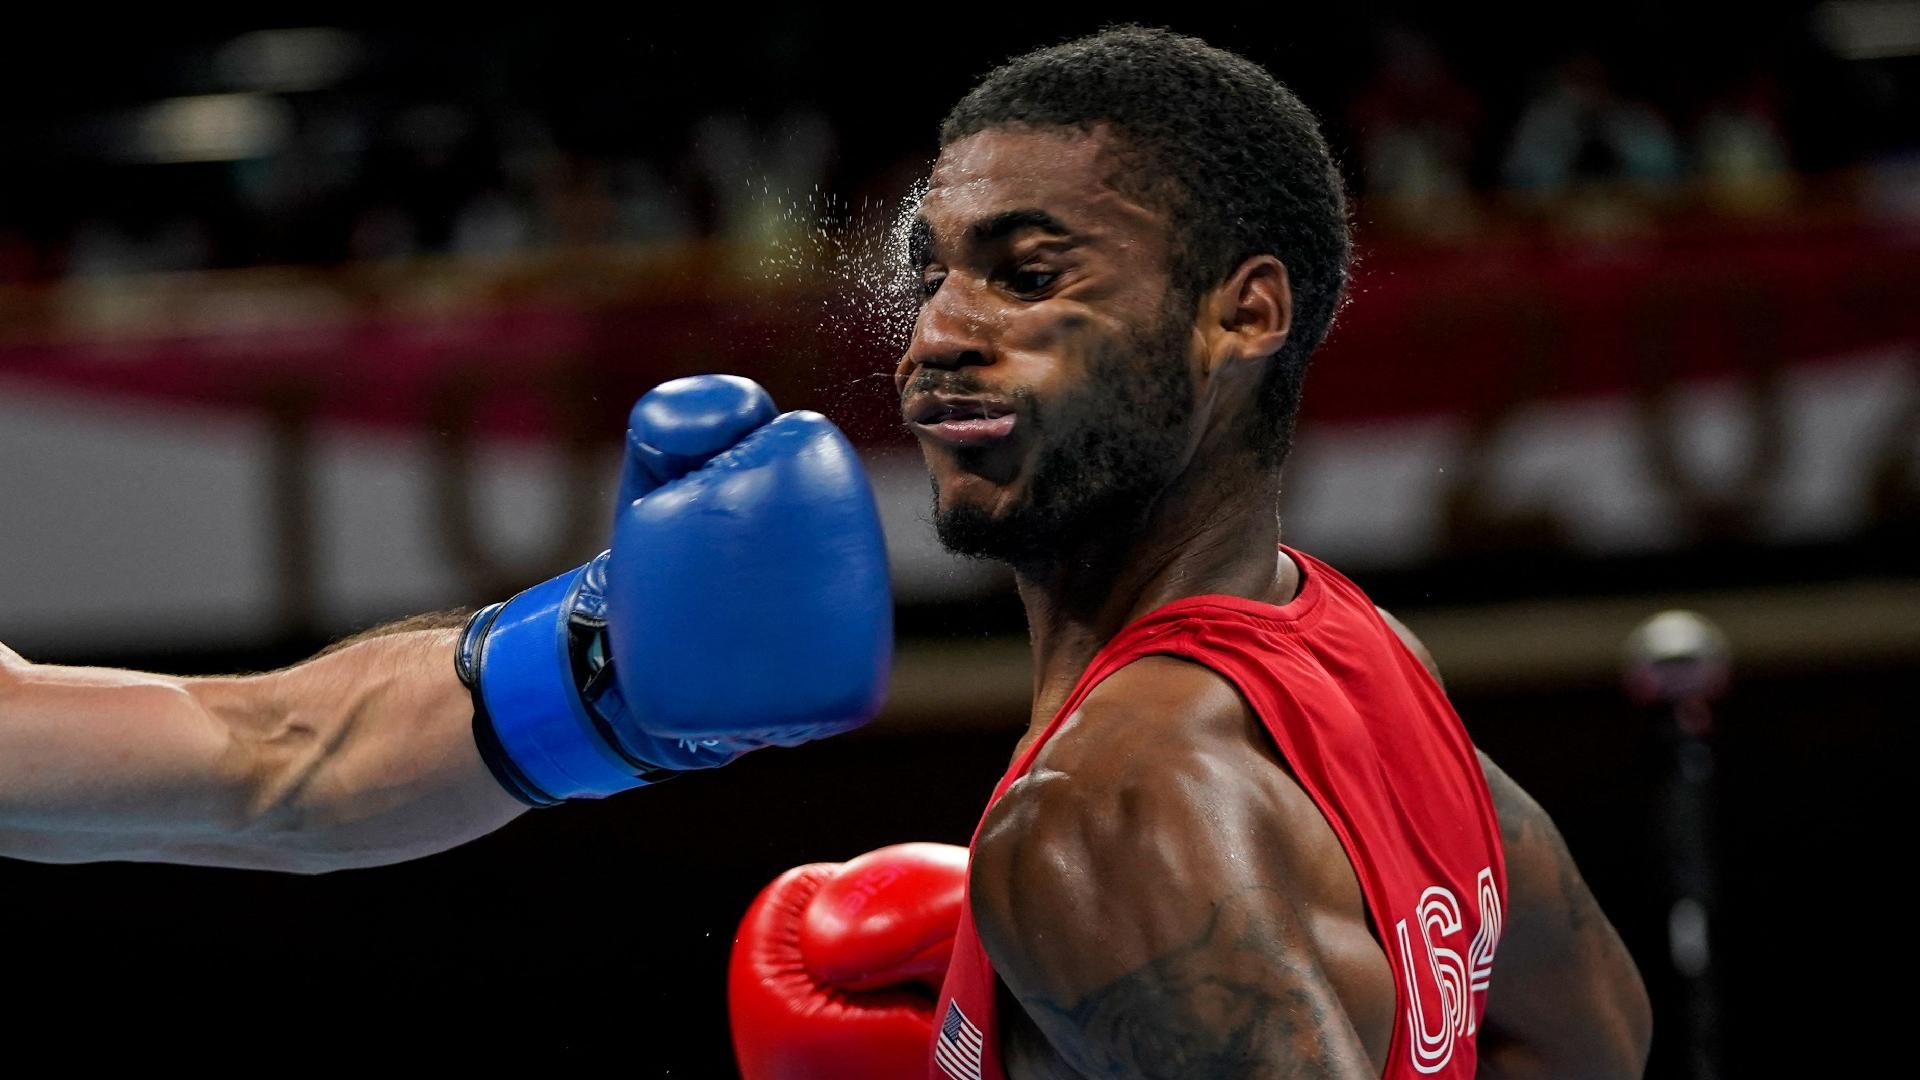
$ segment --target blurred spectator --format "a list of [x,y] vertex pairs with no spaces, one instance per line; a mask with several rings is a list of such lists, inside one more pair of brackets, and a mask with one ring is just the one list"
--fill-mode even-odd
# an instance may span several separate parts
[[505,255],[526,247],[532,237],[532,224],[523,207],[504,191],[498,188],[489,188],[470,200],[456,218],[451,247],[454,252],[462,255],[493,256]]
[[400,207],[390,204],[380,204],[368,208],[359,214],[352,227],[349,242],[349,251],[352,258],[359,260],[384,260],[410,257],[420,250],[417,233],[412,218]]
[[1681,164],[1679,151],[1667,120],[1649,104],[1627,98],[1616,91],[1604,66],[1595,57],[1583,55],[1561,64],[1523,110],[1504,160],[1502,175],[1507,185],[1540,196],[1566,195],[1576,189],[1627,183],[1643,187],[1659,185],[1677,178]]
[[616,230],[620,241],[628,243],[653,244],[674,242],[688,238],[694,230],[693,218],[682,195],[666,181],[654,164],[640,157],[630,157],[616,165],[611,172],[613,198],[616,204]]
[[1483,114],[1479,99],[1456,79],[1434,43],[1410,29],[1396,26],[1381,34],[1376,72],[1350,108],[1349,119],[1358,141],[1365,192],[1378,208],[1406,224],[1444,231],[1470,222],[1473,204],[1469,197],[1470,175]]
[[1780,117],[1778,85],[1765,73],[1753,73],[1736,88],[1708,104],[1692,140],[1694,165],[1716,207],[1737,212],[1755,212],[1781,209],[1793,193],[1790,154]]
[[131,232],[106,219],[96,218],[82,223],[73,236],[68,253],[68,272],[76,276],[86,276],[192,270],[207,267],[212,244],[202,223],[189,217],[169,221],[152,230]]
[[250,248],[248,262],[334,260],[348,255],[346,235],[357,185],[362,184],[367,163],[369,135],[364,119],[340,107],[314,106],[303,111],[290,138],[272,154],[232,163],[227,173],[234,193],[228,212],[242,215],[241,229]]
[[581,155],[569,154],[556,160],[543,177],[536,203],[540,240],[565,247],[593,245],[611,240],[616,216],[607,166],[598,161]]
[[[713,79],[703,52],[672,32],[621,42],[591,31],[509,29],[445,39],[386,30],[324,29],[193,35],[157,51],[153,63],[93,81],[88,94],[42,100],[23,93],[0,135],[28,166],[9,175],[22,190],[0,202],[0,279],[251,265],[398,258],[439,252],[495,258],[550,245],[667,244],[723,236],[753,268],[772,252],[801,249],[834,196],[890,202],[925,173],[928,129],[898,122],[899,97],[876,98],[858,66],[815,55],[825,31],[796,15],[752,45],[751,77]],[[1374,64],[1355,94],[1316,102],[1346,120],[1367,222],[1451,234],[1482,227],[1487,186],[1508,186],[1540,201],[1543,221],[1581,228],[1645,220],[1649,202],[1687,172],[1712,208],[1733,213],[1778,213],[1793,196],[1802,170],[1854,170],[1855,185],[1820,185],[1882,214],[1917,215],[1913,70],[1910,60],[1873,53],[1878,39],[1847,42],[1845,76],[1777,50],[1674,128],[1680,96],[1625,93],[1596,58],[1582,54],[1555,67],[1522,96],[1535,54],[1476,45],[1456,18],[1408,13],[1382,32],[1348,19],[1342,32],[1373,35]],[[1679,7],[1642,14],[1666,58],[1721,49],[1705,67],[1727,69],[1726,27]],[[1353,41],[1287,57],[1287,76],[1307,86],[1345,86]],[[38,60],[50,72],[64,63],[56,47]],[[840,134],[861,135],[842,159]]]
[[387,190],[393,191],[410,222],[419,247],[431,251],[446,250],[451,244],[459,211],[494,170],[494,162],[480,138],[477,120],[468,109],[450,103],[418,103],[402,110],[390,124]]
[[798,235],[813,228],[813,209],[821,183],[825,180],[835,147],[834,131],[824,116],[810,110],[797,110],[784,114],[768,127],[756,127],[744,114],[716,114],[702,120],[696,130],[692,155],[716,201],[718,234],[745,245],[748,260],[756,259],[753,252],[792,246]]

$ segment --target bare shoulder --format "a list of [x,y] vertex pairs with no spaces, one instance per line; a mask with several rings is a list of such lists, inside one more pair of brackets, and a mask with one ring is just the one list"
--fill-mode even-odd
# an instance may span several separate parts
[[1594,946],[1597,928],[1611,929],[1579,873],[1571,853],[1553,820],[1537,801],[1482,752],[1478,752],[1502,835],[1511,909],[1502,949],[1509,968],[1526,960],[1528,951]]
[[[1161,860],[1167,873],[1184,874],[1180,862],[1247,845],[1259,849],[1249,866],[1270,877],[1282,873],[1293,843],[1314,831],[1296,827],[1298,816],[1318,814],[1234,684],[1208,667],[1173,657],[1143,657],[1104,681],[1042,748],[1030,772],[1013,783],[986,818],[972,851],[976,885],[992,876],[1009,883],[1013,860],[1073,846],[1073,857],[1097,864],[1111,859],[1128,867]],[[1175,834],[1209,849],[1139,849],[1150,838]]]
[[1028,774],[1012,784],[988,816],[976,847],[976,865],[983,847],[989,855],[1004,841],[1039,830],[1077,829],[1084,818],[1103,835],[1138,808],[1182,804],[1201,791],[1223,797],[1272,760],[1256,743],[1252,713],[1231,683],[1208,668],[1175,657],[1144,657],[1109,677],[1068,719],[1041,750]]
[[[1249,734],[1256,723],[1232,684],[1208,669],[1176,658],[1148,657],[1111,676],[1048,742],[1027,775],[1014,783],[986,817],[972,855],[974,912],[985,940],[1022,943],[1015,956],[1035,956],[1027,944],[1037,939],[1073,941],[1098,924],[1108,936],[1135,922],[1149,893],[1155,905],[1180,894],[1210,904],[1207,884],[1279,897],[1284,891],[1283,818],[1273,784],[1293,784]],[[1088,986],[1116,977],[1165,943],[1142,940],[1073,949],[1080,970],[1064,984]],[[1163,888],[1169,880],[1196,885],[1183,893]],[[1089,922],[1089,905],[1108,913]]]
[[1375,611],[1412,654],[1432,676],[1437,683],[1444,684],[1438,665],[1425,643],[1403,622],[1385,609],[1376,606]]
[[1233,685],[1222,675],[1200,664],[1170,656],[1148,656],[1135,661],[1106,679],[1048,742],[1034,764],[1041,770],[1085,772],[1091,769],[1130,771],[1144,752],[1211,747],[1238,741],[1251,712]]
[[1482,751],[1476,751],[1493,800],[1510,862],[1517,851],[1529,855],[1542,847],[1564,846],[1544,809]]
[[1500,827],[1511,894],[1535,901],[1551,896],[1568,926],[1580,929],[1593,917],[1604,922],[1577,871],[1570,851],[1550,816],[1540,804],[1482,751],[1477,751]]
[[975,923],[995,970],[1056,1053],[1084,1075],[1145,1076],[1202,1075],[1269,1076],[1268,1063],[1315,1062],[1323,1075],[1366,1075],[1366,1056],[1306,934],[1287,852],[1283,786],[1292,783],[1252,735],[1258,724],[1231,684],[1209,670],[1183,661],[1149,657],[1110,678],[1063,727],[989,815],[974,846],[970,896]]

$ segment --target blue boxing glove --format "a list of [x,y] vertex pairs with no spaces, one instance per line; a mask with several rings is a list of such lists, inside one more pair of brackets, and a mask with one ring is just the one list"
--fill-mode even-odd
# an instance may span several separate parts
[[815,412],[776,414],[772,401],[758,384],[732,376],[701,376],[668,382],[646,394],[632,411],[611,549],[587,564],[477,613],[467,626],[458,655],[459,671],[475,699],[475,736],[483,757],[507,790],[533,805],[611,794],[689,770],[716,767],[763,745],[792,745],[858,727],[878,711],[891,662],[892,610],[883,540],[873,496],[857,457],[839,430]]

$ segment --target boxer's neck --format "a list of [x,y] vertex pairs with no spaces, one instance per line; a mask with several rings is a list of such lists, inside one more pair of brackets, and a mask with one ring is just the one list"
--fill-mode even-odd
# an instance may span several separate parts
[[1278,549],[1280,526],[1272,494],[1272,479],[1237,468],[1192,468],[1167,489],[1142,528],[1077,546],[1049,565],[1016,567],[1016,580],[1028,619],[1034,663],[1034,693],[1030,731],[1044,726],[1063,704],[1097,652],[1130,622],[1176,600],[1192,596],[1222,594],[1283,604],[1298,589],[1299,571]]

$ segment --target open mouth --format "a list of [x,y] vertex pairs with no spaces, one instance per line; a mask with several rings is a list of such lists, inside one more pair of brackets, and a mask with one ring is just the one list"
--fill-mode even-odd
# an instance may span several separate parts
[[975,446],[999,441],[1011,436],[1017,424],[1017,416],[1011,403],[991,399],[930,396],[918,402],[908,410],[909,421],[922,433],[956,445]]

